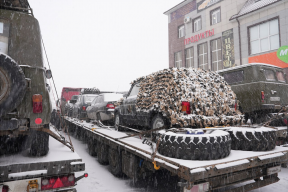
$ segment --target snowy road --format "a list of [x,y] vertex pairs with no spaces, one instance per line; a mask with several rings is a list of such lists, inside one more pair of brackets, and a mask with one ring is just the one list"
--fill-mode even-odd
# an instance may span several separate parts
[[[112,175],[109,171],[108,166],[100,165],[98,162],[96,157],[93,157],[88,154],[88,150],[87,146],[84,142],[80,141],[74,137],[71,137],[75,149],[79,155],[85,163],[86,168],[85,173],[86,171],[90,176],[79,181],[76,187],[77,191],[82,192],[82,191],[89,192],[101,191],[106,192],[114,191],[123,192],[129,192],[134,191],[139,192],[154,191],[152,192],[176,191],[170,185],[170,187],[162,184],[155,184],[158,183],[153,180],[153,184],[149,184],[145,183],[139,187],[134,186],[132,180],[127,178],[118,178]],[[270,192],[272,191],[283,192],[287,191],[288,187],[288,168],[283,168],[279,174],[280,181],[278,182],[259,189],[253,190],[253,192]],[[81,176],[84,172],[81,172],[76,174]],[[159,177],[158,182],[159,183]]]

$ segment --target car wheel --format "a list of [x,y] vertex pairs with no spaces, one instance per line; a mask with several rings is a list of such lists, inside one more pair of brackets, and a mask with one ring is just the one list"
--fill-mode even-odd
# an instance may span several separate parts
[[102,121],[101,118],[100,113],[97,113],[97,120]]
[[187,134],[186,131],[197,131],[194,129],[183,128],[183,132],[177,132],[169,131],[161,135],[160,139],[160,143],[158,148],[158,152],[162,155],[174,158],[188,160],[211,160],[220,159],[226,157],[230,154],[231,148],[231,140],[230,135],[227,131],[217,130],[211,133],[199,134]]
[[[164,128],[167,124],[165,120],[161,115],[158,114],[154,116],[151,122],[151,129],[153,129],[160,128],[164,126]],[[153,131],[151,135],[152,138],[157,135],[159,131]]]
[[119,125],[121,125],[120,121],[121,122],[119,113],[116,113],[114,117],[114,126],[116,131],[123,131],[123,128],[120,127]]

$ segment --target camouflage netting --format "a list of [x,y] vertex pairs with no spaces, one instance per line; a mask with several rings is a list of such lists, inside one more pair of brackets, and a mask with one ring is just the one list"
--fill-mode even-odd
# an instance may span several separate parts
[[[171,120],[171,126],[186,127],[205,127],[223,125],[231,125],[240,124],[243,122],[244,116],[239,111],[235,111],[234,107],[236,100],[236,96],[229,85],[224,80],[224,78],[215,72],[211,72],[200,69],[190,68],[171,69],[165,69],[152,74],[148,76],[139,78],[132,83],[132,84],[140,82],[140,90],[138,94],[136,108],[137,112],[149,112],[152,110],[159,112]],[[182,110],[182,101],[186,101],[190,102],[190,106],[191,114],[186,115]]]

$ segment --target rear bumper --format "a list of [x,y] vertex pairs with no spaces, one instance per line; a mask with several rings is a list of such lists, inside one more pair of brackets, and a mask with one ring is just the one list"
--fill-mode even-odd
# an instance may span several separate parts
[[280,106],[282,105],[268,104],[262,104],[261,107],[261,109],[266,109],[279,110],[283,107],[286,109],[288,109],[288,105]]

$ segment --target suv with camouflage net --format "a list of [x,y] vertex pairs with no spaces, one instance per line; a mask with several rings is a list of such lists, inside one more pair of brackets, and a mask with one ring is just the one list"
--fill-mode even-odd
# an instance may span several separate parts
[[200,69],[188,68],[190,69],[182,68],[178,69],[174,68],[172,69],[166,69],[138,79],[133,82],[128,95],[118,102],[115,111],[115,125],[116,129],[122,128],[120,125],[135,126],[141,128],[155,129],[161,127],[183,127],[200,128],[209,126],[226,125],[233,125],[241,123],[243,117],[239,111],[234,109],[236,96],[227,83],[225,82],[223,77],[216,73],[207,71]]
[[236,95],[239,101],[240,109],[245,115],[245,119],[251,118],[253,121],[258,123],[264,120],[268,120],[266,118],[269,113],[275,113],[280,111],[282,107],[286,107],[288,104],[288,85],[286,81],[285,75],[282,68],[277,67],[273,65],[258,63],[252,63],[222,70],[217,72],[224,77],[225,81],[229,84]]
[[45,132],[49,127],[51,108],[51,104],[49,96],[49,87],[45,80],[51,77],[51,72],[44,67],[39,23],[33,15],[30,7],[27,1],[14,0],[6,1],[1,0],[0,3],[0,136],[0,153],[9,153],[8,148],[18,151],[22,147],[29,149],[30,155],[37,156],[47,155],[49,148],[49,135]]

